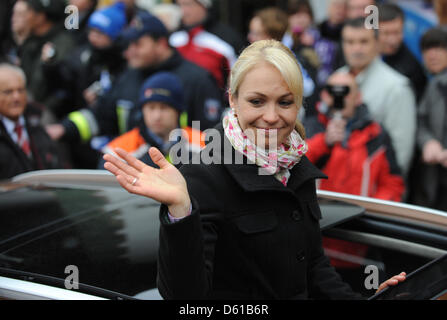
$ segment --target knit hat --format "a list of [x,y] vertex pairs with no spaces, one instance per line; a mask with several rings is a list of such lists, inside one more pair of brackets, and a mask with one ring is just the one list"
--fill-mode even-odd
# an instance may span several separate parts
[[175,74],[167,72],[159,72],[149,77],[144,83],[141,89],[139,103],[140,107],[150,101],[166,103],[181,113],[186,109],[184,104],[183,87],[181,81]]
[[97,29],[108,36],[114,41],[118,36],[127,23],[125,11],[125,4],[122,2],[117,2],[110,6],[95,11],[90,17],[88,21],[88,27]]
[[136,16],[132,20],[129,27],[122,32],[122,37],[125,41],[130,42],[137,40],[144,35],[148,35],[154,37],[152,38],[168,37],[169,33],[167,29],[163,23],[159,19],[153,15],[147,12],[141,11],[143,12],[138,12]]
[[33,11],[39,12],[43,12],[47,16],[48,20],[57,21],[63,19],[65,15],[65,8],[67,5],[67,0],[26,0],[27,4],[31,7]]

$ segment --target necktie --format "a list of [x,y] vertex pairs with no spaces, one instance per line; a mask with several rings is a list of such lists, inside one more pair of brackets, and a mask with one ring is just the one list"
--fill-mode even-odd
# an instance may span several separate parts
[[29,157],[33,156],[32,155],[30,146],[29,142],[27,138],[23,133],[23,127],[20,123],[16,123],[15,130],[16,135],[17,133],[17,142],[18,144],[21,148],[24,153]]

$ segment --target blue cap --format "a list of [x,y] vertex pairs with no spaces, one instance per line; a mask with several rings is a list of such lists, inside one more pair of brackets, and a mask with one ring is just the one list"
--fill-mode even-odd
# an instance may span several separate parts
[[140,93],[139,105],[141,107],[148,102],[162,102],[167,104],[174,108],[181,113],[186,109],[184,104],[183,87],[181,81],[175,74],[167,72],[159,72],[149,77],[142,86]]
[[159,19],[153,15],[145,11],[141,11],[134,17],[130,23],[129,27],[123,31],[122,36],[125,41],[131,42],[137,40],[144,35],[148,35],[154,38],[168,37],[169,33],[167,29],[163,23]]
[[96,29],[110,37],[114,41],[120,34],[122,30],[125,26],[127,22],[125,10],[125,4],[121,2],[117,2],[110,6],[95,11],[90,17],[88,21],[88,27]]

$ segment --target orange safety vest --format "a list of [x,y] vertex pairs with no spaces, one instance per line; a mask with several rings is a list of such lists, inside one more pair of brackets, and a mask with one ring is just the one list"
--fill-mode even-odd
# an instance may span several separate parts
[[[115,154],[114,149],[116,148],[120,148],[131,154],[133,156],[137,158],[141,158],[144,154],[148,152],[149,148],[151,147],[142,136],[138,127],[135,128],[120,136],[116,138],[106,145],[102,150],[103,153]],[[188,140],[189,144],[189,148],[192,153],[199,153],[205,146],[205,135],[202,131],[195,129],[191,127],[182,128],[183,137]],[[169,154],[165,156],[169,161]]]

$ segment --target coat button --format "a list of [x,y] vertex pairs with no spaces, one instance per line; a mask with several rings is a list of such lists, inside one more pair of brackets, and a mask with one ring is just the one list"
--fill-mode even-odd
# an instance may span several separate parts
[[300,262],[304,261],[305,257],[305,252],[303,251],[301,251],[297,253],[297,258],[298,262]]
[[293,220],[297,221],[301,220],[301,215],[299,211],[298,210],[294,210],[291,215]]

